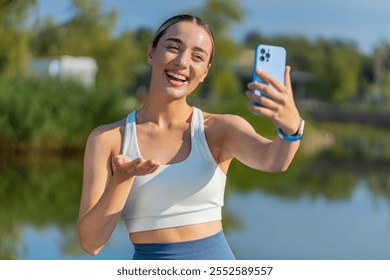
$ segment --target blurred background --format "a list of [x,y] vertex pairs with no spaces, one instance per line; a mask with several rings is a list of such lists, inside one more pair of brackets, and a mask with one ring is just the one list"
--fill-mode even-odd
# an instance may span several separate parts
[[263,135],[270,138],[275,137],[275,129],[268,119],[251,115],[246,109],[245,84],[251,80],[254,48],[259,43],[283,45],[287,51],[287,63],[291,65],[295,99],[302,115],[306,120],[306,130],[299,152],[288,170],[281,174],[269,174],[252,170],[235,161],[229,170],[223,219],[226,236],[238,259],[390,259],[390,30],[390,2],[386,0],[268,1],[235,0],[167,1],[51,0],[0,0],[0,259],[130,259],[133,251],[123,222],[119,223],[108,244],[97,257],[90,257],[81,250],[76,233],[76,223],[82,184],[82,157],[87,136],[96,126],[118,120],[141,105],[148,88],[149,69],[146,63],[146,51],[155,30],[166,18],[179,13],[188,12],[202,17],[211,27],[216,38],[216,56],[207,80],[190,98],[190,103],[210,112],[239,114],[245,118]]

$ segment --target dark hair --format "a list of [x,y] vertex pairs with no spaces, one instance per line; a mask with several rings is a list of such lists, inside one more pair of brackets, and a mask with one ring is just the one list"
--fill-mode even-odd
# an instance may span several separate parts
[[165,33],[169,27],[179,22],[186,21],[195,23],[202,27],[209,35],[212,43],[212,53],[211,53],[209,62],[210,64],[214,56],[215,50],[214,37],[211,30],[207,24],[201,19],[198,17],[192,15],[184,14],[180,15],[174,16],[166,20],[157,30],[154,36],[152,43],[152,48],[155,49],[160,39]]

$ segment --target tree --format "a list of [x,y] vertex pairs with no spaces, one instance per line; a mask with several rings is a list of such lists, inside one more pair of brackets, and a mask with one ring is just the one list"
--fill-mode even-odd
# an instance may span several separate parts
[[222,98],[230,99],[242,92],[242,89],[239,81],[233,70],[234,61],[237,59],[240,52],[240,48],[230,36],[230,28],[233,23],[241,21],[243,16],[243,12],[238,1],[232,0],[208,0],[203,8],[200,9],[197,13],[210,27],[215,37],[216,56],[214,61],[212,62],[212,66],[205,84],[201,89],[203,95],[209,95],[209,91],[216,96]]
[[46,17],[42,22],[39,20],[34,23],[33,28],[33,35],[31,39],[30,45],[30,49],[33,55],[54,55],[59,53],[60,49],[60,35],[59,28],[55,21],[53,17]]
[[371,94],[378,96],[376,97],[381,99],[385,98],[390,99],[390,82],[389,84],[390,78],[390,43],[381,42],[374,51],[373,68],[373,78],[374,80],[373,91]]
[[256,46],[261,43],[265,42],[266,38],[263,36],[258,32],[254,31],[251,31],[247,33],[244,39],[244,44],[251,49],[255,49]]
[[117,37],[113,37],[113,29],[117,20],[117,11],[102,12],[101,0],[72,0],[72,7],[74,14],[67,22],[57,25],[53,24],[53,20],[47,19],[37,28],[36,35],[32,45],[34,53],[38,55],[62,55],[87,56],[95,58],[99,68],[98,75],[98,79],[103,80],[124,87],[131,87],[134,83],[139,64],[143,64],[142,56],[132,33],[128,32],[124,33]]
[[28,52],[29,32],[25,29],[24,25],[29,14],[30,9],[34,6],[36,0],[0,0],[0,71],[0,75],[5,76],[14,76],[24,71],[28,58]]
[[318,78],[320,87],[318,89],[324,99],[333,102],[342,102],[347,101],[356,94],[360,86],[363,63],[363,57],[354,44],[348,42],[337,40],[322,40],[318,41],[314,50],[316,54],[316,59],[313,63],[313,71]]
[[353,42],[339,40],[319,39],[311,41],[302,36],[285,36],[263,37],[259,34],[253,33],[248,33],[245,43],[252,48],[261,41],[262,43],[285,46],[287,53],[287,64],[291,65],[293,71],[297,70],[311,74],[311,78],[307,85],[310,96],[332,102],[344,102],[356,97],[360,89],[364,87],[368,80],[363,77],[363,67],[365,62],[365,58],[359,51]]

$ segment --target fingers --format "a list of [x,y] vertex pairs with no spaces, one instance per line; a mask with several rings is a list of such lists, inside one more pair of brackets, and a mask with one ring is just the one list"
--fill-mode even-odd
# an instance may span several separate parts
[[115,156],[113,160],[114,164],[118,165],[118,166],[132,161],[133,160],[129,157],[125,155],[121,154],[120,154],[116,156]]
[[124,155],[119,155],[114,157],[113,162],[116,169],[116,171],[120,172],[120,173],[130,177],[133,176],[137,176],[144,175],[152,173],[156,171],[160,165],[161,164],[154,160],[146,160],[142,158],[141,157],[133,160],[129,157]]
[[142,158],[138,158],[134,160],[133,161],[130,157],[123,155],[118,155],[114,157],[113,162],[114,166],[118,168],[121,167],[128,166],[132,164],[138,164],[142,162],[143,160]]
[[[258,101],[262,100],[265,102],[273,100],[274,101],[279,102],[283,101],[284,96],[278,91],[274,88],[262,83],[252,83],[248,84],[248,89],[253,90],[251,91],[246,92],[246,95],[251,99],[261,104],[263,103]],[[259,91],[263,94],[261,96],[257,95],[251,92],[255,90]]]
[[279,81],[274,77],[270,75],[266,72],[260,69],[256,69],[256,72],[259,77],[264,81],[273,87],[278,91],[283,91],[285,86]]
[[261,115],[270,118],[274,115],[274,110],[268,109],[270,108],[255,105],[251,104],[247,104],[248,108],[252,113],[256,115]]
[[136,176],[149,174],[152,173],[157,170],[160,165],[157,161],[153,160],[146,160],[137,165],[136,166],[133,170],[133,171]]
[[291,77],[290,72],[291,72],[291,68],[290,66],[286,66],[284,75],[285,85],[286,87],[291,89],[292,87],[291,81]]
[[271,76],[266,72],[260,69],[256,70],[257,75],[265,82],[269,84],[254,82],[252,82],[248,84],[248,88],[252,90],[258,90],[270,96],[271,98],[276,96],[281,93],[288,93],[292,92],[291,78],[290,74],[291,70],[291,66],[286,66],[284,73],[284,84],[280,82],[275,78]]
[[[291,68],[290,66],[285,66],[284,77],[285,83],[283,84],[281,83],[264,71],[257,69],[257,73],[265,83],[254,82],[248,83],[248,89],[251,89],[246,94],[250,99],[270,109],[277,109],[279,105],[284,104],[288,100],[293,99],[292,95],[291,78],[290,74]],[[256,95],[252,91],[259,91],[263,94],[260,96]]]
[[[299,119],[299,113],[296,107],[293,96],[291,78],[290,74],[291,70],[291,66],[286,66],[284,74],[284,84],[281,83],[264,71],[258,71],[257,73],[267,84],[253,82],[248,84],[249,91],[246,92],[246,96],[262,106],[258,106],[251,104],[248,105],[249,110],[256,115],[261,115],[270,118],[275,125],[287,131],[295,129],[296,119]],[[254,93],[255,90],[262,92],[264,95],[259,96]]]
[[[270,109],[277,109],[277,103],[272,99],[272,95],[263,96],[265,95],[263,95],[259,96],[250,91],[247,91],[246,94],[247,97],[253,101],[254,101],[262,106],[263,106]],[[254,104],[254,107],[261,107],[259,106],[255,106]],[[273,97],[276,98],[278,97]]]

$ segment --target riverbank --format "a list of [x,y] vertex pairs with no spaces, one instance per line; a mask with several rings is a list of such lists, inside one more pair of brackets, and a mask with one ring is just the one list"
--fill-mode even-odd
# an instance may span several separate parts
[[322,122],[351,123],[366,125],[370,125],[379,127],[390,128],[390,108],[384,105],[380,106],[369,106],[349,104],[333,104],[317,103],[303,103],[302,106],[307,115],[315,121]]

